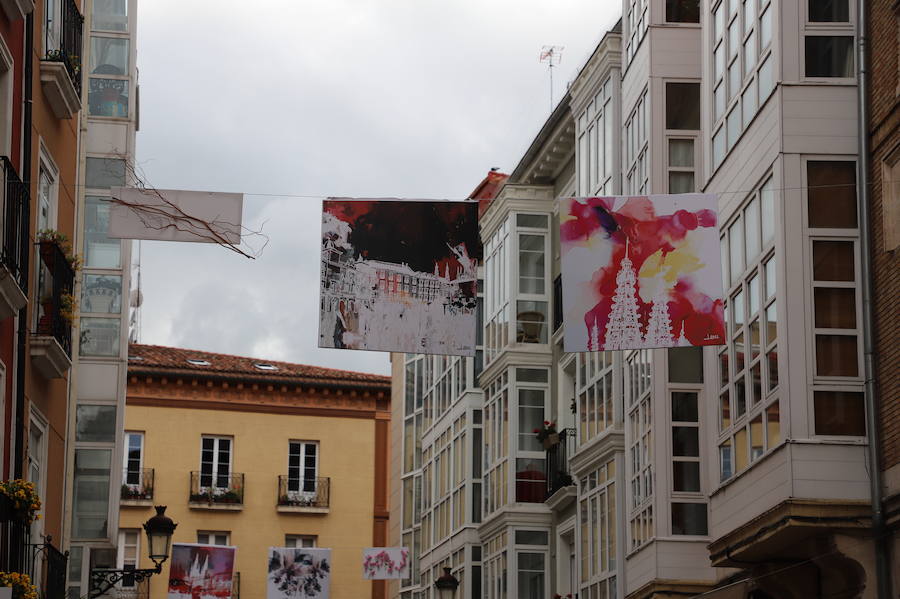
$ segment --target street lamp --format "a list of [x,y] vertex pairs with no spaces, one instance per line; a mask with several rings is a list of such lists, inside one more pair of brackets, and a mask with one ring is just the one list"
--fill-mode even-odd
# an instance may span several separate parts
[[434,584],[438,592],[439,599],[452,599],[459,584],[459,580],[453,576],[449,567],[443,567],[444,574],[437,579]]
[[150,559],[154,562],[156,568],[142,569],[118,569],[96,568],[91,570],[89,595],[90,599],[101,597],[118,583],[128,577],[138,584],[153,575],[161,573],[163,564],[169,557],[172,537],[177,524],[165,515],[166,506],[155,506],[157,514],[150,518],[143,526],[148,538],[148,551]]

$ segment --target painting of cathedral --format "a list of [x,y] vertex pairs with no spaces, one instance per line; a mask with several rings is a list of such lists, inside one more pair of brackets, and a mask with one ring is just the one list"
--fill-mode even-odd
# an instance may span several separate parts
[[211,545],[174,543],[172,547],[172,554],[169,570],[168,599],[230,599],[232,595],[232,586],[236,547]]
[[477,293],[477,269],[482,253],[477,221],[477,202],[328,199],[323,204],[321,257],[319,347],[472,356],[475,352]]
[[571,198],[560,200],[560,232],[565,352],[574,352],[714,345],[724,345],[725,334],[722,273],[716,197],[711,195],[681,194],[645,196]]

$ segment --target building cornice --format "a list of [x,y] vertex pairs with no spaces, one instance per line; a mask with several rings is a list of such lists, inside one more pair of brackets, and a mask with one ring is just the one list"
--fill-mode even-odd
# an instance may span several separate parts
[[614,458],[615,454],[624,452],[625,448],[624,432],[623,428],[609,428],[596,438],[583,445],[579,446],[576,452],[570,460],[569,465],[574,478],[579,479],[587,474],[592,470]]
[[510,526],[551,526],[553,514],[549,507],[542,503],[535,503],[527,504],[517,503],[504,506],[483,521],[478,530],[480,537],[485,540]]
[[608,32],[604,37],[569,88],[571,99],[570,106],[572,114],[576,116],[583,112],[596,93],[597,89],[608,76],[615,70],[621,70],[621,35],[616,32]]

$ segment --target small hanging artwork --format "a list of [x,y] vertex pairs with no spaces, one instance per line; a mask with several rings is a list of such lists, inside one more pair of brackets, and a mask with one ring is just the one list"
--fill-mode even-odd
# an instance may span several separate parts
[[236,548],[228,546],[174,543],[172,547],[172,554],[169,568],[168,599],[191,599],[199,597],[213,599],[230,599],[232,595],[232,586]]
[[575,352],[713,345],[723,345],[725,340],[722,275],[716,196],[696,194],[572,198],[560,200],[560,234],[565,352]]
[[324,201],[322,218],[319,347],[470,356],[475,354],[477,291],[477,269],[482,253],[477,221],[478,202],[331,199]]
[[331,574],[331,549],[315,548],[295,548],[271,547],[269,551],[267,582],[267,599],[327,599],[329,595]]
[[409,549],[405,547],[393,547],[389,548],[365,548],[363,554],[363,578],[367,580],[394,579],[404,579],[409,577]]

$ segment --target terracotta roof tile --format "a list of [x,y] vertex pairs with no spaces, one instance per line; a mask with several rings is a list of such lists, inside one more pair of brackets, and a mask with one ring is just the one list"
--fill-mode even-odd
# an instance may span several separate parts
[[182,373],[186,376],[239,379],[266,380],[280,384],[289,382],[294,383],[389,388],[391,379],[387,376],[246,357],[195,350],[152,345],[129,344],[129,373]]

